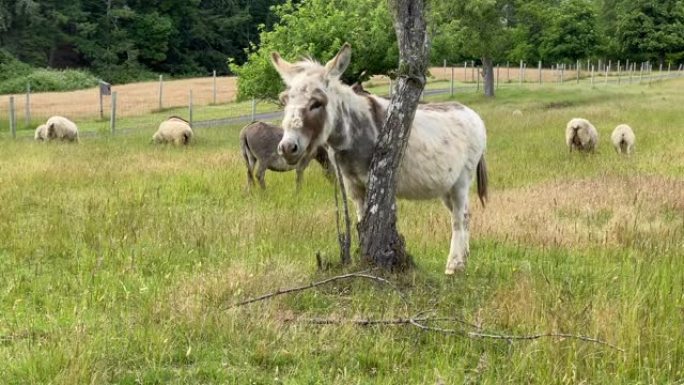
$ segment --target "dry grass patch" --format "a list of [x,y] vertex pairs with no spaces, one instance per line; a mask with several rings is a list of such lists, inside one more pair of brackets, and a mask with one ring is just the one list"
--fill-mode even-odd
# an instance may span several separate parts
[[523,244],[558,247],[584,248],[594,246],[629,246],[639,237],[664,237],[681,236],[684,228],[684,182],[663,177],[647,176],[630,177],[605,176],[571,181],[558,181],[492,193],[486,211],[474,204],[471,222],[475,240],[481,235],[493,236]]
[[[176,317],[192,322],[201,320],[208,315],[225,309],[232,304],[249,298],[295,285],[295,282],[305,282],[307,275],[294,265],[279,265],[277,270],[261,270],[256,266],[249,266],[243,263],[234,263],[222,269],[206,271],[179,279],[180,283],[170,290],[167,302],[172,312]],[[282,318],[283,314],[276,313],[277,318]],[[278,311],[277,306],[271,306],[274,311]]]

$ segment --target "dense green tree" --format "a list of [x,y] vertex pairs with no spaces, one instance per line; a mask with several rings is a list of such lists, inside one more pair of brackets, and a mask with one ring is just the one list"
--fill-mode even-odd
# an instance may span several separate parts
[[281,21],[271,30],[262,29],[260,40],[262,45],[250,47],[248,62],[241,66],[235,64],[230,66],[240,77],[238,95],[242,97],[275,98],[283,87],[282,82],[270,63],[270,52],[279,51],[286,60],[297,60],[306,55],[324,60],[331,59],[346,41],[352,45],[355,58],[342,79],[350,83],[358,80],[364,70],[368,76],[375,74],[387,74],[396,68],[398,52],[390,15],[386,3],[373,0],[310,0],[299,4],[289,1],[275,8],[275,14]]
[[554,20],[555,13],[550,11],[553,7],[558,7],[558,1],[554,0],[519,0],[514,3],[512,13],[510,20],[512,26],[511,33],[512,44],[511,49],[507,54],[507,58],[516,62],[520,60],[528,62],[536,62],[542,59],[542,53],[540,49],[545,33],[550,27]]
[[512,34],[510,21],[512,2],[505,0],[469,0],[456,2],[444,1],[434,3],[434,21],[442,24],[441,32],[449,35],[453,45],[457,50],[467,55],[481,60],[483,69],[482,74],[484,78],[484,88],[486,96],[494,96],[494,77],[493,68],[495,60],[500,60],[509,49],[512,43],[511,38]]
[[545,61],[556,62],[569,60],[573,61],[590,57],[598,51],[597,18],[593,3],[589,0],[563,0],[554,11],[554,15],[549,27],[543,34],[541,41],[541,55],[540,60]]
[[653,60],[663,63],[668,55],[681,59],[684,48],[684,2],[679,0],[668,0],[655,2],[642,0],[624,1],[621,5],[616,27],[617,43],[622,54],[634,60]]
[[113,82],[131,80],[151,71],[183,75],[209,74],[214,68],[220,73],[228,73],[227,58],[231,57],[240,63],[246,59],[244,48],[258,41],[259,24],[268,29],[277,19],[269,7],[284,0],[4,0],[0,0],[0,47],[26,63],[41,67],[88,67],[100,76]]

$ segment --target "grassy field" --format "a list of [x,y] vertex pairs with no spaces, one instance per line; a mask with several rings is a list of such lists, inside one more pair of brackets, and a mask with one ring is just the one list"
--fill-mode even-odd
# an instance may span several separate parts
[[[307,171],[302,191],[296,196],[293,173],[266,175],[267,191],[246,192],[244,164],[238,152],[237,127],[197,130],[197,141],[187,148],[157,147],[147,143],[155,127],[142,127],[125,135],[84,137],[78,146],[0,138],[0,380],[5,384],[433,384],[437,383],[636,384],[682,383],[684,379],[684,116],[684,79],[652,85],[588,88],[503,89],[493,102],[470,94],[458,99],[480,112],[487,124],[491,201],[485,210],[472,200],[471,253],[466,273],[452,278],[443,275],[450,234],[449,217],[439,202],[400,202],[400,226],[417,266],[404,275],[386,275],[408,297],[408,311],[395,291],[382,284],[364,281],[347,281],[226,311],[231,303],[268,292],[359,269],[335,267],[337,258],[333,188],[316,164]],[[427,309],[433,317],[461,317],[486,332],[509,334],[566,333],[596,337],[623,348],[624,353],[603,345],[566,338],[508,342],[426,332],[412,326],[312,325],[291,321],[295,318],[384,319],[409,316]],[[594,121],[602,137],[595,155],[569,154],[564,144],[564,123],[578,115]],[[628,158],[616,155],[608,141],[613,126],[629,122],[637,136],[636,154]],[[334,267],[318,272],[314,255],[318,252]],[[461,323],[435,322],[431,325],[461,330]],[[522,109],[523,117],[512,117],[513,109]]]

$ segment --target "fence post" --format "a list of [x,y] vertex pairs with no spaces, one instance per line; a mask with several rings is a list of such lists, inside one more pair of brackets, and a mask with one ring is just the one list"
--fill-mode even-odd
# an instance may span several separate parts
[[670,76],[671,66],[671,62],[669,62],[668,65],[667,74],[667,78],[671,77]]
[[471,81],[475,82],[473,81],[477,80],[475,78],[475,67],[474,60],[471,60]]
[[607,86],[608,82],[609,66],[606,66],[605,69],[605,75],[604,84],[606,84]]
[[642,62],[640,68],[639,83],[641,83],[642,82],[644,66],[644,62]]
[[217,102],[217,85],[216,70],[213,70],[213,104],[216,104]]
[[252,98],[251,109],[251,121],[255,121],[256,109],[256,99],[254,98]]
[[159,110],[162,110],[163,106],[163,75],[159,75]]
[[658,77],[659,79],[663,77],[662,76],[663,65],[661,62],[659,65],[659,72]]
[[621,83],[621,78],[620,74],[621,68],[621,64],[620,60],[618,60],[617,65],[617,84],[620,85]]
[[189,112],[189,122],[191,129],[193,126],[193,93],[191,88],[189,91]]
[[16,138],[16,129],[15,108],[15,103],[14,96],[10,96],[9,99],[9,117],[10,133],[11,131],[12,138]]
[[523,79],[523,60],[520,60],[519,77],[519,85],[522,85]]
[[30,83],[27,83],[27,89],[26,98],[25,111],[26,127],[30,126],[31,122],[31,118],[30,101],[31,88]]
[[495,88],[498,89],[499,87],[500,68],[500,67],[499,63],[498,65],[497,63],[496,76],[496,81]]
[[467,82],[467,61],[464,61],[464,83]]
[[577,73],[576,80],[577,78],[577,83],[578,85],[580,81],[580,77],[581,65],[580,60],[578,60],[577,63]]
[[453,98],[454,92],[454,68],[452,65],[451,69],[451,73],[450,90],[450,96],[452,96]]
[[540,60],[538,64],[539,78],[539,83],[541,86],[542,82],[542,61]]
[[474,71],[476,74],[476,80],[477,84],[476,89],[476,93],[480,92],[479,91],[480,85],[480,76],[479,69],[477,69],[473,66]]
[[112,136],[115,132],[116,126],[116,116],[117,92],[113,91],[111,95],[111,104],[110,125],[110,129]]
[[593,89],[594,85],[594,66],[592,63],[591,68],[591,74],[590,72],[591,80],[591,86]]
[[507,60],[506,66],[507,70],[507,83],[510,83],[510,64]]
[[564,72],[566,64],[564,63],[561,64],[560,77],[560,81],[561,85],[563,84],[564,80]]

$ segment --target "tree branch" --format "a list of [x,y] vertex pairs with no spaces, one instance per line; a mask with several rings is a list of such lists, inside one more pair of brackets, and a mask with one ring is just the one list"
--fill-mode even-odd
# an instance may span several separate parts
[[336,221],[338,240],[340,247],[340,255],[342,264],[347,264],[351,262],[351,256],[350,252],[351,242],[351,227],[348,206],[348,201],[344,182],[336,153],[335,154],[335,165],[338,182],[341,191],[343,206],[345,225],[345,234],[343,235],[340,230],[339,207],[337,189],[337,185],[335,185],[335,189]]
[[224,308],[226,310],[266,300],[277,296],[299,292],[334,282],[342,280],[358,278],[375,281],[386,285],[393,289],[399,296],[407,309],[408,309],[408,301],[403,292],[398,287],[388,280],[380,277],[368,274],[364,272],[355,272],[331,277],[325,280],[309,283],[311,284],[280,290],[262,295],[258,297],[252,298],[238,302]]
[[338,325],[349,324],[357,326],[391,325],[404,326],[410,325],[425,331],[459,336],[472,339],[484,339],[505,340],[509,342],[525,340],[534,340],[544,338],[562,338],[573,339],[603,345],[623,353],[626,351],[617,346],[597,338],[580,335],[576,335],[564,333],[542,333],[527,335],[511,335],[499,334],[488,332],[477,332],[455,329],[449,329],[438,327],[425,325],[424,322],[456,322],[471,327],[477,328],[478,326],[455,317],[421,317],[419,312],[416,316],[408,318],[378,319],[363,318],[359,319],[317,318],[287,318],[283,322],[291,322],[304,323],[316,325]]

